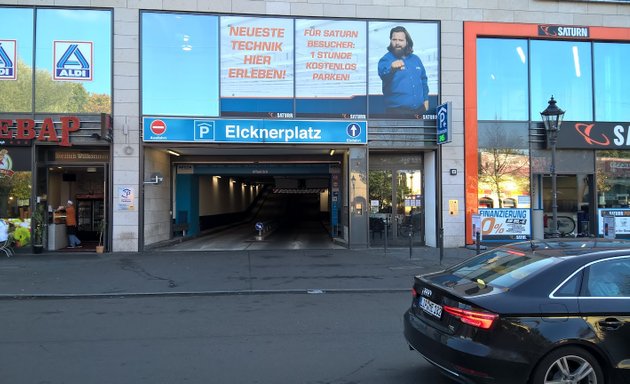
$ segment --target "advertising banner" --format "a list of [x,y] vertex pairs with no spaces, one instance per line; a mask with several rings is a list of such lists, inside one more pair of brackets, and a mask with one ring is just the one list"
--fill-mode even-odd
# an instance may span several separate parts
[[252,116],[293,117],[294,56],[293,47],[293,19],[262,18],[235,16],[223,16],[220,20],[221,46],[221,115],[226,116]]
[[509,208],[507,209],[479,209],[479,214],[481,217],[481,233],[484,241],[503,241],[526,240],[531,238],[531,232],[530,209],[521,209]]
[[[373,118],[436,119],[435,110],[438,101],[439,87],[439,51],[438,46],[439,24],[431,22],[370,21],[368,25],[369,75],[368,81],[369,89],[369,115]],[[406,56],[401,64],[395,64],[401,60],[401,55]]]
[[[416,119],[435,120],[439,94],[439,21],[373,21],[353,19],[321,18],[258,17],[239,15],[183,15],[160,12],[142,11],[142,115],[186,116],[237,118],[293,119],[325,118],[361,121],[370,118]],[[158,65],[168,56],[168,72]]]
[[331,121],[270,120],[225,120],[203,119],[151,118],[144,118],[143,138],[145,142],[204,142],[227,143],[256,143],[289,144],[299,143],[306,144],[367,144],[367,122]]
[[367,50],[366,23],[361,21],[297,19],[295,30],[296,45],[295,49],[296,65],[296,117],[328,117],[365,119],[367,115],[366,91],[367,73]]
[[604,209],[599,209],[598,213],[599,227],[599,235],[608,238],[630,238],[630,209],[626,208],[606,208]]

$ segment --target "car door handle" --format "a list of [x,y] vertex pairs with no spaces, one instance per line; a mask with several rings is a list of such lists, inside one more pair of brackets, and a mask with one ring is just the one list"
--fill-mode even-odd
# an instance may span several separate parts
[[623,323],[617,319],[615,318],[607,318],[607,319],[599,321],[598,323],[599,327],[603,330],[612,331],[619,329],[622,325]]

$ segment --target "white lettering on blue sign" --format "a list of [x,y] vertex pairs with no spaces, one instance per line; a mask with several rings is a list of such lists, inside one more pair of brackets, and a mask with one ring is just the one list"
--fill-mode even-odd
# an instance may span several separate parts
[[53,76],[53,80],[83,80],[92,81],[92,42],[81,42],[53,41],[54,51],[55,68]]
[[194,141],[215,141],[214,121],[198,120],[194,120]]
[[297,126],[291,129],[263,128],[259,128],[252,125],[248,127],[242,127],[237,124],[229,124],[225,126],[225,137],[229,139],[240,140],[238,139],[257,140],[267,140],[265,139],[280,140],[285,142],[289,142],[293,140],[321,140],[321,130],[310,127],[306,128],[301,128]]
[[16,40],[0,40],[0,79],[7,80],[15,80],[16,78],[16,50]]
[[350,137],[355,138],[360,135],[361,131],[361,127],[357,124],[355,123],[351,123],[353,124],[349,124],[346,130],[347,133]]

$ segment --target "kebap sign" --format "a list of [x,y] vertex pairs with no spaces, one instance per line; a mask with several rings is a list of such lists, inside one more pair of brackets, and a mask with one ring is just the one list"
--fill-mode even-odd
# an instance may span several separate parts
[[367,121],[314,121],[292,120],[231,120],[158,118],[148,117],[143,119],[143,142],[195,142],[236,143],[307,144],[367,144]]

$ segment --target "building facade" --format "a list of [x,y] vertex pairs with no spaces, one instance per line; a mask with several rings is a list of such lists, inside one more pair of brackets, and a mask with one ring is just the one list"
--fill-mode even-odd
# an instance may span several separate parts
[[[47,248],[57,249],[63,246],[61,206],[69,199],[80,205],[79,230],[86,239],[102,240],[110,251],[136,251],[168,242],[175,236],[193,236],[250,211],[270,183],[274,193],[311,194],[334,241],[356,248],[381,245],[383,225],[390,240],[432,246],[456,247],[471,243],[478,231],[486,242],[543,237],[550,227],[551,200],[549,151],[540,115],[552,95],[566,113],[558,141],[558,200],[563,234],[604,236],[604,221],[611,217],[618,236],[625,236],[630,185],[626,183],[630,122],[630,77],[623,68],[630,58],[630,4],[626,1],[419,1],[409,6],[403,1],[114,1],[8,1],[0,5],[0,18],[11,21],[0,26],[0,123],[4,152],[12,165],[0,191],[0,215],[14,230],[34,226],[29,218],[40,205],[47,215]],[[401,33],[401,26],[418,62],[407,62],[408,79],[390,81],[388,48]],[[414,104],[399,110],[409,98]]]

